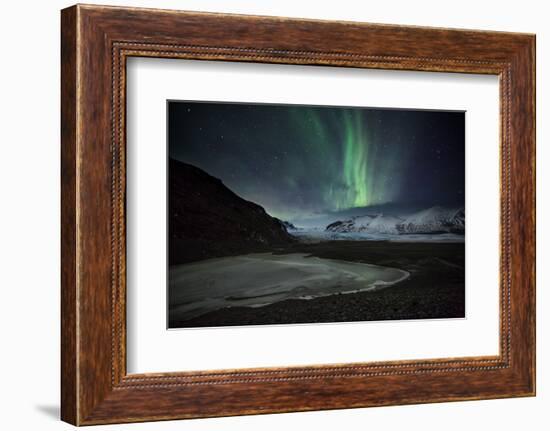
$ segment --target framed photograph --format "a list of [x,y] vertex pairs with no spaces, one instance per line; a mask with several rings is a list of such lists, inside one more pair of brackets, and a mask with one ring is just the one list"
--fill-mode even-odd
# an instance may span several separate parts
[[175,328],[366,321],[465,317],[465,112],[320,106],[168,101],[168,328]]
[[81,5],[62,10],[62,347],[62,420],[83,425],[528,396],[535,395],[535,35]]

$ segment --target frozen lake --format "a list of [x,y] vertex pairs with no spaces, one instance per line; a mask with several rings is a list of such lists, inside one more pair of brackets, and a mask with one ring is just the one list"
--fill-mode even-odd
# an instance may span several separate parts
[[258,307],[288,299],[308,299],[323,296],[373,290],[389,286],[407,278],[410,274],[403,270],[374,265],[313,257],[300,253],[277,255],[269,253],[259,253],[246,255],[213,259],[171,267],[169,271],[169,311],[171,319],[186,320],[222,308],[236,306]]

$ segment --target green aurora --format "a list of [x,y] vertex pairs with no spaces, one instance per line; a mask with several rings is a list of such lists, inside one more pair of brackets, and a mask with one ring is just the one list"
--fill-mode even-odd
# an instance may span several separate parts
[[236,194],[260,205],[271,215],[290,222],[307,224],[321,215],[386,204],[399,205],[414,202],[464,202],[464,114],[456,112],[292,105],[191,102],[169,102],[169,156],[191,164],[220,179]]
[[376,111],[366,111],[361,109],[345,108],[328,113],[319,108],[296,108],[291,111],[293,123],[302,125],[300,140],[307,147],[315,147],[320,169],[328,169],[330,173],[327,180],[321,184],[323,200],[327,211],[338,211],[354,208],[387,203],[392,201],[398,188],[394,168],[398,161],[394,159],[395,153],[388,142],[381,142],[375,130],[380,127],[381,120],[377,118]]

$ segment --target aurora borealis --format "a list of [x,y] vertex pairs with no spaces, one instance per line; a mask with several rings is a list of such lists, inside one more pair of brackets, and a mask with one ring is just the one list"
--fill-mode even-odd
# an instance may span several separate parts
[[356,208],[385,205],[432,204],[464,204],[464,164],[465,114],[461,112],[258,104],[243,104],[169,101],[168,106],[168,148],[170,157],[195,165],[221,180],[239,196],[263,206],[269,214],[299,224],[324,214],[343,212]]

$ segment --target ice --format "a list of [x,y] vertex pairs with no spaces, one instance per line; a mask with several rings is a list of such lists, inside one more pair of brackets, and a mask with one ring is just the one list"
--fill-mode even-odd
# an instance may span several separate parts
[[277,255],[269,253],[258,253],[240,256],[213,259],[171,267],[169,271],[169,310],[171,319],[186,320],[214,310],[235,306],[257,307],[289,299],[309,299],[336,294],[342,294],[386,288],[408,277],[409,273],[399,269],[361,263],[319,258],[300,253]]

